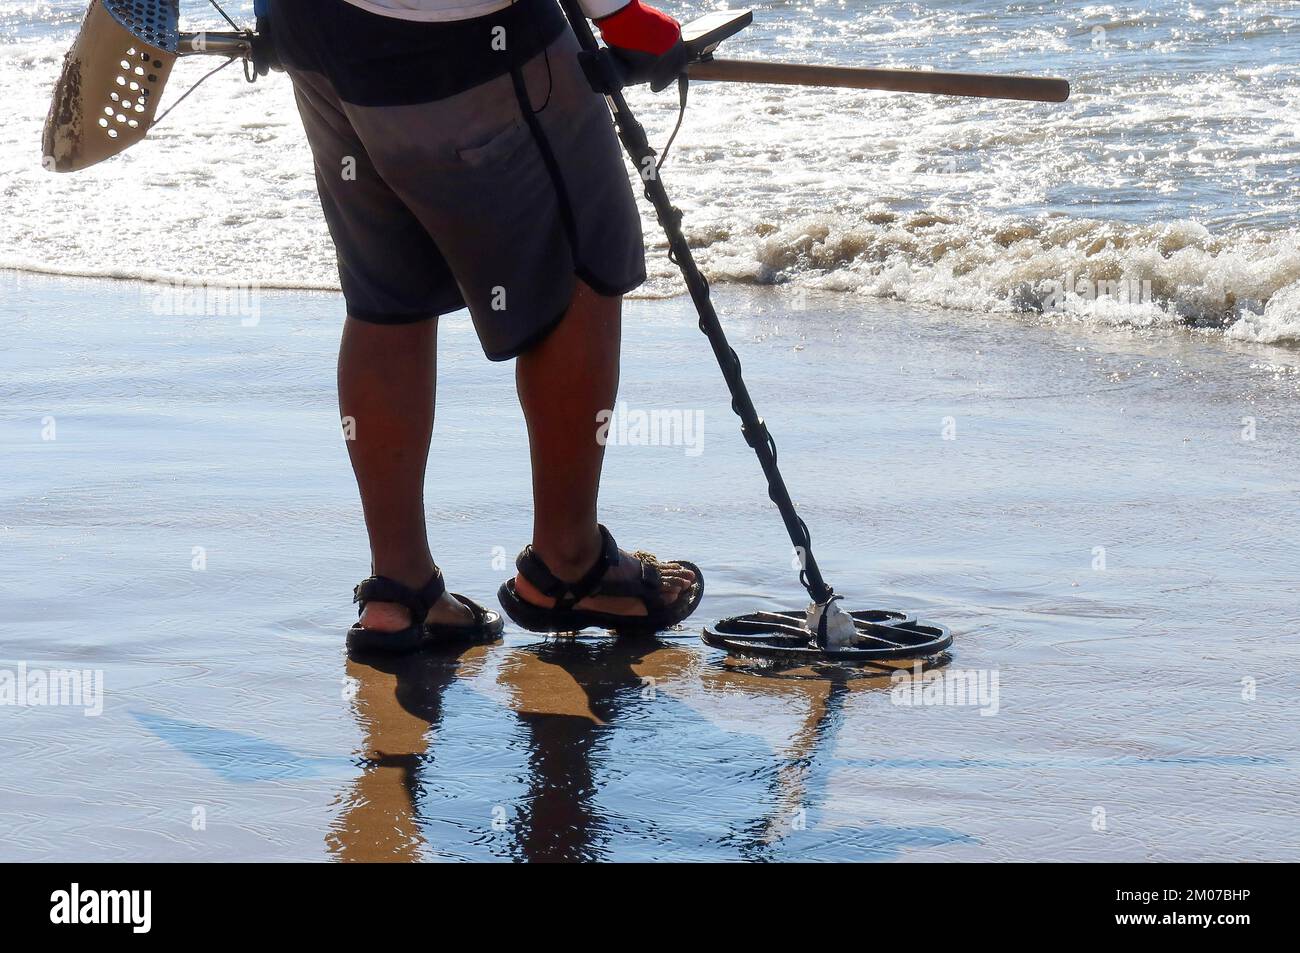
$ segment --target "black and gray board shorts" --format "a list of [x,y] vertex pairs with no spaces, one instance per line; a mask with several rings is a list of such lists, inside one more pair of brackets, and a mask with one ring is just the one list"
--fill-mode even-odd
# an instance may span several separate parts
[[413,323],[468,307],[483,349],[491,360],[511,359],[545,338],[565,314],[578,276],[601,295],[622,295],[645,281],[644,247],[636,202],[604,98],[591,90],[577,61],[578,43],[554,0],[522,0],[494,14],[451,23],[423,23],[373,14],[340,0],[272,0],[272,28],[282,61],[290,75],[313,154],[320,201],[337,251],[340,280],[351,318],[381,324]]

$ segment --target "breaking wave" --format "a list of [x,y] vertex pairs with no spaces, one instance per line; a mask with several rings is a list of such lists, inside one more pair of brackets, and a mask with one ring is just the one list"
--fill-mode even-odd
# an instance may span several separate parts
[[964,310],[1007,313],[1051,313],[1102,324],[1144,327],[1185,325],[1226,329],[1231,338],[1271,344],[1300,341],[1300,230],[1221,236],[1192,221],[1145,225],[1062,217],[981,220],[972,213],[898,213],[882,210],[856,220],[809,217],[785,223],[759,221],[741,230],[715,226],[689,234],[712,280],[794,285]]

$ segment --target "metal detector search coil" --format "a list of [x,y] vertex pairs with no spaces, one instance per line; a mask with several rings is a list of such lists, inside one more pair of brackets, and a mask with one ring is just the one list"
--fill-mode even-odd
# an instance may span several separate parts
[[897,661],[932,657],[946,650],[953,644],[953,636],[946,626],[920,621],[910,614],[886,610],[849,611],[857,634],[856,645],[829,651],[815,644],[807,627],[805,614],[797,611],[763,611],[722,620],[711,629],[703,630],[703,641],[708,645],[739,655],[795,661],[831,661],[856,663]]

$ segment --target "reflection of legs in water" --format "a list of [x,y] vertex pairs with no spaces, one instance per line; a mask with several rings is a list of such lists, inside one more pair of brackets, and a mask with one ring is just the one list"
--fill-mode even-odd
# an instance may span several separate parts
[[358,753],[363,760],[363,771],[341,797],[343,811],[325,838],[328,852],[342,861],[418,861],[425,843],[419,827],[420,807],[418,796],[421,769],[428,759],[429,736],[441,723],[443,694],[455,680],[472,677],[481,666],[488,648],[477,646],[443,653],[425,652],[409,656],[367,659],[364,663],[348,660],[346,673],[359,684],[353,707],[365,737]]
[[518,856],[531,861],[564,861],[597,860],[603,858],[607,827],[593,804],[599,788],[593,758],[600,738],[627,707],[646,703],[641,696],[647,678],[664,679],[679,675],[694,661],[691,651],[648,640],[620,640],[600,645],[554,644],[515,651],[503,666],[501,680],[512,690],[512,706],[528,732],[528,795],[512,826]]
[[518,856],[532,862],[593,861],[602,859],[603,823],[593,804],[596,791],[591,756],[601,727],[579,715],[520,713],[519,718],[528,730],[528,789],[526,798],[512,823]]
[[[710,666],[701,667],[693,650],[653,640],[626,639],[597,643],[551,643],[503,652],[485,647],[348,663],[347,674],[359,683],[354,706],[365,740],[358,750],[363,770],[339,797],[342,810],[325,839],[332,857],[350,861],[413,861],[427,858],[421,797],[425,784],[437,795],[438,776],[429,766],[438,750],[430,745],[443,720],[443,696],[453,682],[474,677],[490,657],[500,660],[499,680],[524,732],[528,778],[505,835],[495,835],[487,848],[498,855],[503,849],[526,861],[607,860],[608,844],[620,833],[605,821],[598,796],[613,774],[654,770],[653,764],[607,763],[607,733],[623,722],[643,723],[650,706],[669,704],[678,692],[759,695],[803,716],[799,727],[775,751],[758,741],[741,761],[756,767],[776,758],[774,769],[737,778],[753,805],[752,819],[728,826],[719,845],[752,859],[772,858],[800,810],[814,811],[827,800],[825,759],[834,746],[848,694],[856,689],[887,690],[888,684],[870,678],[837,685],[825,679],[772,679]],[[690,709],[679,705],[670,720],[693,717]],[[472,851],[486,848],[477,833]],[[488,803],[501,796],[485,790]]]

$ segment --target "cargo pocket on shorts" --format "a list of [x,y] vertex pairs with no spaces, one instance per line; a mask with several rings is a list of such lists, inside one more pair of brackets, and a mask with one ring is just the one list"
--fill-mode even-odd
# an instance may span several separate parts
[[473,168],[488,166],[510,158],[531,139],[531,132],[527,124],[521,119],[516,119],[510,125],[481,144],[456,150],[457,158],[466,166]]

